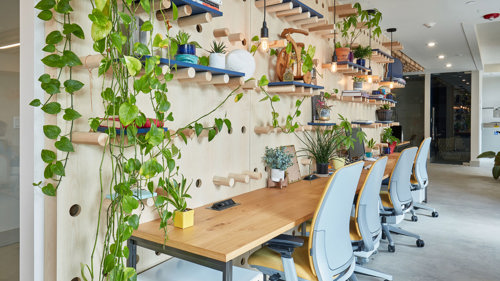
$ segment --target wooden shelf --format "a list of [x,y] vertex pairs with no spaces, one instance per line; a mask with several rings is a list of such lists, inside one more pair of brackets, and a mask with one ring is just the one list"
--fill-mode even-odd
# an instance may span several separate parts
[[365,75],[369,73],[370,69],[354,63],[347,61],[343,61],[341,62],[337,62],[337,72],[341,73],[347,76]]
[[374,62],[384,64],[388,63],[392,63],[394,62],[394,58],[388,54],[384,52],[379,49],[373,49],[372,52],[371,61]]
[[[289,22],[292,22],[298,25],[313,24],[317,22],[324,17],[322,14],[316,11],[305,4],[297,0],[270,0],[266,2],[266,11],[269,13],[275,13],[276,16],[284,19]],[[258,8],[264,7],[264,0],[257,0],[254,5]]]
[[[340,5],[336,5],[335,8],[336,15],[340,18],[344,18],[352,15],[356,15],[357,13],[357,9],[355,8],[353,8],[353,4],[342,4]],[[334,11],[334,6],[330,6],[329,8],[328,6],[328,10],[333,13]]]
[[335,124],[337,123],[321,122],[314,121],[316,122],[308,122],[307,124],[311,126],[318,126],[329,127],[337,125]]
[[[145,134],[150,131],[150,128],[138,128],[137,134]],[[100,126],[97,129],[98,132],[104,133],[111,127]],[[117,135],[121,135],[121,128],[115,128],[116,132]],[[125,128],[124,133],[124,135],[127,135],[127,128]],[[164,131],[167,132],[168,130],[168,128],[163,127]]]
[[[280,127],[266,126],[256,126],[255,128],[254,126],[254,131],[257,135],[268,134],[277,133],[281,133],[283,132],[281,128]],[[303,125],[305,126],[300,126],[294,131],[296,132],[313,131],[315,127],[316,126],[308,125]],[[321,128],[323,129],[327,127],[323,126]]]
[[392,44],[392,51],[399,51],[404,49],[403,45],[400,42],[396,41],[390,42],[390,41],[388,42],[383,42],[382,45],[383,46],[389,49],[391,49],[391,42]]
[[[178,10],[178,17],[176,22],[180,27],[189,26],[205,23],[211,22],[213,17],[219,17],[224,14],[220,11],[191,0],[170,0],[177,6]],[[156,17],[158,21],[164,21],[168,20],[172,22],[173,20],[173,7],[168,9],[163,9],[156,11]]]
[[191,6],[192,10],[192,12],[191,16],[207,13],[207,12],[211,14],[214,17],[219,17],[223,15],[223,13],[222,12],[212,8],[206,6],[200,3],[190,0],[171,0],[172,2],[176,4],[177,7],[187,5]]
[[283,82],[272,82],[267,85],[267,91],[270,93],[274,93],[287,95],[304,96],[313,96],[314,91],[324,89],[323,86],[314,85],[295,81],[287,81]]
[[160,65],[166,66],[170,65],[172,67],[177,66],[177,69],[192,68],[196,71],[196,73],[206,72],[210,72],[214,76],[226,74],[231,78],[236,77],[242,77],[246,75],[243,73],[229,70],[217,68],[196,64],[189,63],[170,59],[162,58],[160,60]]

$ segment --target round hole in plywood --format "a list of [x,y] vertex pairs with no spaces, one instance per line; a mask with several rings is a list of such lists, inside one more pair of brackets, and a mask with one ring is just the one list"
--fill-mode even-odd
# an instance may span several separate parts
[[244,38],[241,42],[243,46],[246,46],[247,44],[247,40],[245,39]]
[[80,277],[75,277],[70,280],[72,281],[81,281]]
[[253,172],[254,170],[254,172],[258,172],[258,168],[254,168]]
[[203,29],[201,24],[197,24],[196,27],[196,31],[199,33],[201,33]]
[[240,262],[241,265],[245,265],[246,261],[245,262],[245,258],[242,258]]
[[140,256],[138,255],[136,255],[136,264],[138,264],[140,259]]
[[79,215],[81,211],[81,209],[80,205],[76,204],[75,204],[70,207],[69,212],[70,216],[75,217]]
[[233,132],[233,128],[232,127],[228,129],[228,134],[232,134]]
[[202,186],[202,180],[201,179],[197,179],[195,183],[195,185],[198,189],[199,188]]
[[245,134],[246,132],[246,126],[242,126],[241,129],[242,134]]
[[265,172],[268,172],[268,167],[266,165],[265,170]]
[[318,4],[318,0],[315,0],[315,3]]
[[323,1],[322,6],[322,8],[325,8],[325,3]]
[[161,254],[160,252],[156,251],[155,250],[155,255],[158,256],[162,255]]

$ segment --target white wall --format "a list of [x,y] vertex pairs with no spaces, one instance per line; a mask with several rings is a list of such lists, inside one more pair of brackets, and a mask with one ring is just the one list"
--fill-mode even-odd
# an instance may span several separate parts
[[482,110],[482,117],[483,121],[482,132],[482,142],[481,147],[482,151],[500,151],[500,132],[499,134],[500,128],[498,127],[493,127],[490,125],[485,125],[486,123],[497,122],[500,124],[500,118],[493,118],[493,111],[492,107],[495,108],[500,107],[500,75],[495,76],[484,76],[483,79]]

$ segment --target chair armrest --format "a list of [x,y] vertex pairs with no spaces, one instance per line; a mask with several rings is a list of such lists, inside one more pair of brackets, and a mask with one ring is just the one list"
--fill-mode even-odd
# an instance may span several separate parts
[[282,257],[287,258],[291,258],[292,255],[295,248],[303,246],[304,242],[303,239],[289,235],[282,234],[272,239],[266,243],[266,244],[270,249],[279,253]]

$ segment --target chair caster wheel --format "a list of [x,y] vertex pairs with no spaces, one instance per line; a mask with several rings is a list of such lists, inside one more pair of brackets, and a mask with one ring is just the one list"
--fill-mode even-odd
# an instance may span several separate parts
[[395,252],[395,246],[393,245],[388,245],[388,251],[391,252]]
[[414,205],[413,209],[416,210],[421,209],[419,207],[415,207]]
[[416,222],[418,221],[418,217],[414,215],[411,216],[411,221]]
[[419,239],[415,241],[417,242],[416,243],[417,247],[422,248],[420,247],[424,247],[425,244],[423,240]]
[[440,214],[436,211],[435,211],[433,212],[432,213],[432,217],[437,218],[439,215]]

